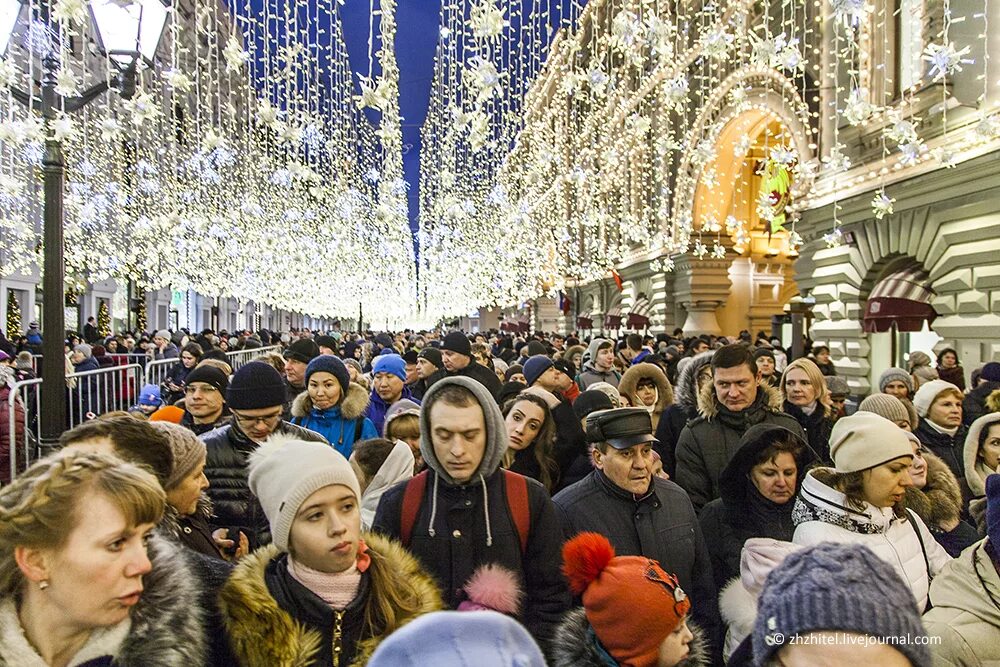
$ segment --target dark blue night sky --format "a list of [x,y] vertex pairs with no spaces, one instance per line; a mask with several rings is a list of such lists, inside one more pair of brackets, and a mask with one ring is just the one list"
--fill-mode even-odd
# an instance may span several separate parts
[[[415,232],[418,226],[420,154],[420,134],[428,109],[430,89],[433,77],[434,57],[439,36],[440,0],[397,0],[396,20],[397,24],[396,54],[400,75],[399,85],[402,128],[404,178],[410,185],[408,196],[410,227]],[[370,0],[345,0],[339,9],[343,23],[343,33],[351,66],[355,74],[367,75]],[[554,31],[565,17],[578,13],[571,10],[572,5],[583,6],[586,0],[521,0],[523,15],[527,15],[540,6],[550,7]],[[377,15],[374,22],[375,52],[379,47],[379,23]],[[373,124],[378,124],[378,113],[368,109],[365,114]],[[264,0],[251,0],[251,5],[261,11]],[[464,3],[468,9],[474,0],[450,0]],[[376,59],[373,75],[377,76],[381,72]],[[501,0],[508,8],[513,0]],[[375,8],[380,6],[379,0],[374,0]]]

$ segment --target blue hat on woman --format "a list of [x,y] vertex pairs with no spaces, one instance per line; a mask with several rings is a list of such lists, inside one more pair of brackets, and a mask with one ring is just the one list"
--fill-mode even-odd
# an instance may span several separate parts
[[341,387],[342,395],[346,395],[349,386],[350,376],[345,364],[338,358],[332,355],[324,354],[314,358],[308,363],[305,374],[305,383],[308,385],[310,377],[314,372],[327,372],[334,376],[338,381]]

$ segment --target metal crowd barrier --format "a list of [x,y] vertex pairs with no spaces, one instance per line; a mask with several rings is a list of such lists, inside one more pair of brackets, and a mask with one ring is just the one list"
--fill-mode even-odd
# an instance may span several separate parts
[[281,353],[281,346],[271,346],[252,349],[232,351],[226,353],[230,364],[234,372],[243,365],[262,355],[273,352]]
[[[144,376],[144,384],[161,385],[175,364],[180,363],[179,357],[170,359],[148,361],[145,365]],[[281,352],[281,346],[271,346],[259,348],[226,352],[228,362],[234,372],[250,361],[264,354],[271,352]]]
[[[128,410],[135,402],[139,393],[143,370],[139,364],[127,364],[78,373],[67,374],[65,378],[67,397],[67,429],[107,412]],[[36,459],[46,454],[42,447],[40,429],[40,388],[43,380],[41,378],[14,383],[8,397],[8,424],[11,437],[10,460],[10,473],[12,478]]]

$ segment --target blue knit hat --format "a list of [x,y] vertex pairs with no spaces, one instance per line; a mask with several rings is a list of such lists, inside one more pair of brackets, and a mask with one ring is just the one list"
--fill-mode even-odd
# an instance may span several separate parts
[[529,387],[532,386],[543,373],[553,366],[553,361],[548,357],[544,355],[536,355],[528,358],[523,367],[523,373]]
[[758,612],[752,636],[754,664],[765,665],[795,636],[805,636],[814,631],[851,632],[887,640],[906,636],[909,641],[891,645],[906,656],[915,667],[930,667],[932,662],[928,646],[916,637],[927,636],[913,594],[894,569],[865,546],[854,544],[823,543],[791,554],[768,575],[758,603]]
[[308,365],[304,376],[306,385],[308,386],[310,376],[316,372],[326,372],[332,374],[338,381],[341,387],[342,397],[346,396],[350,381],[350,376],[345,364],[338,358],[332,355],[324,354],[314,358]]
[[406,373],[405,362],[401,356],[397,354],[384,354],[378,356],[373,360],[372,371],[373,376],[379,373],[390,373],[397,376],[405,383],[406,379]]
[[271,365],[264,362],[254,361],[246,364],[236,371],[230,381],[226,394],[226,403],[233,410],[249,410],[275,407],[284,405],[286,398],[286,389],[284,380],[277,370]]

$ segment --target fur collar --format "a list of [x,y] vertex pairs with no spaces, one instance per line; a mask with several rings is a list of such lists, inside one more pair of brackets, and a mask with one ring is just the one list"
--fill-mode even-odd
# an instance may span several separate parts
[[957,480],[947,465],[940,458],[928,451],[923,455],[927,465],[927,482],[923,489],[907,486],[905,500],[906,506],[913,511],[930,527],[938,528],[943,524],[960,518],[962,507],[962,495]]
[[[152,566],[151,572],[143,578],[144,593],[131,614],[128,622],[92,636],[73,664],[108,655],[114,655],[116,666],[135,667],[154,665],[158,667],[189,667],[205,664],[206,656],[205,636],[198,588],[193,575],[185,562],[182,548],[158,537],[153,537],[148,551]],[[21,646],[15,641],[8,644],[10,637],[24,639],[21,631],[9,636],[9,623],[4,622],[3,648],[0,652],[0,667],[22,667],[44,664],[26,641]]]
[[[716,397],[713,383],[706,383],[698,394],[698,407],[699,415],[705,419],[710,421],[718,415],[720,407]],[[766,384],[758,384],[758,393],[764,393],[764,409],[772,413],[782,413],[783,398],[779,390]]]
[[645,379],[652,381],[657,389],[658,397],[654,412],[659,414],[674,402],[673,390],[665,374],[654,364],[641,362],[628,368],[623,374],[618,386],[619,392],[630,397],[634,396],[638,383]]
[[[166,504],[163,518],[158,526],[159,532],[165,536],[176,541],[180,540],[180,534],[181,530],[179,524],[180,516],[176,509],[172,505]],[[210,520],[213,515],[213,507],[211,501],[205,493],[203,492],[198,500],[195,513],[203,516],[206,520]]]
[[[581,607],[572,610],[566,614],[552,640],[552,667],[605,667],[607,663],[594,645],[589,636],[590,625],[586,617],[585,610]],[[677,667],[702,667],[711,664],[703,631],[688,618],[688,626],[694,636],[690,646],[690,652],[687,658],[680,663]]]
[[690,415],[695,415],[698,410],[698,398],[697,377],[702,368],[711,363],[714,352],[707,351],[690,358],[682,367],[678,364],[680,368],[675,386],[675,401]]
[[[364,416],[369,404],[370,400],[368,391],[358,383],[350,382],[348,388],[347,395],[339,405],[342,417],[346,420],[354,420]],[[291,411],[292,417],[301,418],[308,416],[314,407],[307,391],[303,391],[294,399]]]
[[[275,545],[269,545],[242,559],[220,592],[220,607],[234,653],[244,667],[305,667],[310,666],[322,640],[320,633],[299,623],[273,600],[265,581],[265,571],[269,563],[280,555]],[[365,533],[363,537],[372,556],[371,576],[387,579],[385,585],[418,599],[418,612],[413,616],[400,618],[394,630],[419,615],[443,608],[439,591],[431,578],[421,568],[417,561],[399,543],[372,533]],[[368,638],[358,643],[354,665],[359,667],[366,663],[379,643],[389,632]]]

